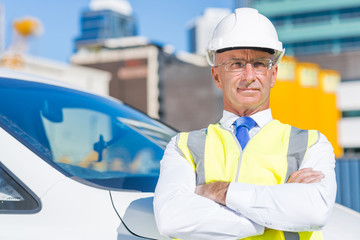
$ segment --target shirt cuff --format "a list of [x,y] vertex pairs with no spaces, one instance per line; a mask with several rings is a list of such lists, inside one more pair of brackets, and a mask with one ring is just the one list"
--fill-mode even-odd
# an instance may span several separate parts
[[247,215],[251,213],[249,212],[254,193],[257,186],[258,185],[252,184],[247,184],[243,183],[231,182],[229,185],[226,196],[226,206],[231,209],[235,211],[244,215]]

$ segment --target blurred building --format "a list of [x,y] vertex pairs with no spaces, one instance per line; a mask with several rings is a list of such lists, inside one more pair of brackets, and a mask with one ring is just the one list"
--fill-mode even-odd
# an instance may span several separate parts
[[357,139],[360,134],[360,106],[356,103],[360,102],[360,95],[353,92],[360,92],[360,86],[358,83],[344,84],[348,81],[360,81],[360,68],[357,66],[360,61],[360,0],[346,0],[342,1],[332,0],[313,1],[309,0],[279,0],[275,1],[265,0],[251,0],[251,6],[257,9],[271,20],[277,29],[280,40],[284,43],[286,54],[294,56],[301,62],[311,62],[316,63],[323,69],[331,69],[336,70],[340,73],[342,82],[339,87],[338,100],[338,106],[342,114],[339,125],[339,137],[340,143],[344,148],[346,156],[355,154],[360,155],[360,143]]
[[220,20],[226,16],[231,13],[230,9],[214,8],[209,8],[205,10],[203,15],[198,17],[189,23],[187,28],[188,36],[189,52],[201,55],[205,55],[205,51],[209,41],[216,26]]
[[[81,36],[75,40],[76,50],[71,59],[71,63],[110,72],[112,76],[109,85],[109,95],[118,99],[178,129],[186,131],[201,128],[212,122],[216,121],[222,110],[217,103],[221,96],[213,83],[210,70],[204,56],[182,53],[175,53],[171,46],[153,42],[142,36],[136,36],[136,23],[133,17],[130,4],[125,0],[91,0],[89,9],[84,12],[81,18]],[[208,20],[213,18],[210,10],[207,15]],[[217,22],[212,20],[213,26]],[[201,105],[202,111],[198,110]]]
[[33,75],[49,78],[68,83],[74,85],[74,87],[78,87],[86,89],[89,91],[97,94],[106,96],[109,95],[109,82],[111,78],[111,74],[105,71],[100,70],[66,63],[56,61],[44,58],[27,55],[23,54],[16,64],[15,66],[9,65],[3,66],[5,65],[0,64],[0,76],[3,69],[9,68],[11,69]]
[[341,1],[335,0],[324,0],[318,1],[304,0],[300,1],[296,0],[279,0],[275,1],[267,0],[252,0],[252,7],[257,9],[271,20],[277,29],[279,37],[284,44],[287,54],[295,56],[301,61],[312,62],[318,63],[322,68],[326,68],[338,70],[341,74],[343,81],[360,79],[360,69],[355,66],[360,60],[360,0],[345,0]]
[[108,39],[95,51],[92,47],[87,48],[83,45],[81,50],[75,53],[71,58],[72,63],[111,72],[112,76],[109,85],[110,95],[146,113],[153,118],[157,118],[179,130],[186,131],[202,128],[209,124],[217,121],[222,113],[222,107],[219,103],[221,96],[212,80],[210,69],[204,57],[187,53],[175,53],[171,47],[154,43],[143,37],[128,37],[130,38]]
[[92,45],[96,47],[98,43],[107,39],[132,36],[137,35],[137,27],[135,19],[133,15],[131,6],[127,0],[92,0],[88,9],[82,12],[80,23],[81,27],[81,35],[75,40],[76,50],[80,49],[82,45]]

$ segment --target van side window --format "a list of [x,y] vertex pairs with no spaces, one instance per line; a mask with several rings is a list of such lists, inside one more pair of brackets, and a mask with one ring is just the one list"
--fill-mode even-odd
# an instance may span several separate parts
[[13,213],[20,214],[35,213],[40,211],[41,205],[39,199],[15,176],[0,162],[0,214],[9,214]]

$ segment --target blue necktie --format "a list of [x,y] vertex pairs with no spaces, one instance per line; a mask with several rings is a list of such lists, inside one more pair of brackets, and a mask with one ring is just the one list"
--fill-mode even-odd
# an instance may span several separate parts
[[233,124],[236,128],[236,136],[242,148],[243,149],[244,149],[250,138],[249,135],[249,130],[253,128],[256,124],[256,123],[252,118],[248,117],[241,117],[237,119]]

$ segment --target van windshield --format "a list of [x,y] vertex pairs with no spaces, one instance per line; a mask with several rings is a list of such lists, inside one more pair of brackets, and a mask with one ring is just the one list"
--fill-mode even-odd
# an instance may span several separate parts
[[118,101],[66,88],[34,82],[0,78],[0,98],[2,103],[0,107],[0,126],[10,133],[44,160],[66,175],[86,184],[108,189],[129,189],[143,191],[154,191],[159,172],[159,164],[165,147],[170,138],[176,134],[174,130],[138,111]]

